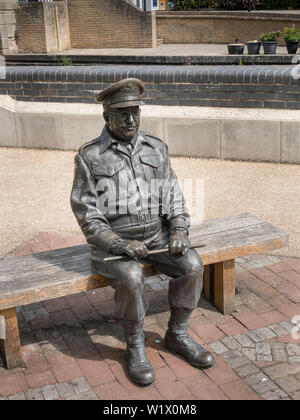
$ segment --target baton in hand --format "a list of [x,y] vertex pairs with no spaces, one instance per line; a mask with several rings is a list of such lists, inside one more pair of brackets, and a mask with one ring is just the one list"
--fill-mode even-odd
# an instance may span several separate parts
[[[108,262],[119,261],[125,259],[131,258],[131,257],[125,254],[124,255],[120,255],[111,257],[107,257],[102,260],[101,262]],[[151,250],[149,251],[147,256],[152,255],[164,253],[169,252],[169,248],[162,248],[164,249]],[[198,244],[200,245],[195,245],[188,248],[191,249],[192,249],[204,247],[207,245],[205,244]],[[145,258],[147,258],[146,256]]]

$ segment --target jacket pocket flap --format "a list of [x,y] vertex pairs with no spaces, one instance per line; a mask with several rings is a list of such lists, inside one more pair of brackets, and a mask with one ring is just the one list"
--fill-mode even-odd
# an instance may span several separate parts
[[93,171],[96,176],[106,176],[110,177],[114,175],[122,169],[123,169],[125,163],[124,159],[119,161],[111,163],[93,164]]
[[155,168],[161,166],[164,160],[163,156],[156,154],[158,155],[142,155],[141,154],[140,159],[143,163]]

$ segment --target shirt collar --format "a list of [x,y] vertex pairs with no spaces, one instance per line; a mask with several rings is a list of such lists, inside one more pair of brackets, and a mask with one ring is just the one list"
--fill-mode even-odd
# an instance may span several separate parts
[[104,153],[112,144],[112,138],[106,127],[106,125],[101,133],[99,146],[100,150],[100,154]]
[[[118,141],[118,140],[111,136],[106,126],[105,126],[101,134],[100,139],[100,144],[99,146],[101,155],[103,153],[114,144],[116,144],[116,148],[120,151],[129,155],[130,154],[127,148],[126,147],[126,143]],[[136,139],[133,145],[133,149],[132,154],[134,154],[138,152],[138,151],[142,149],[142,143],[146,143],[152,147],[152,149],[156,147],[154,143],[155,142],[152,142],[150,137],[146,135],[143,131],[139,131]]]

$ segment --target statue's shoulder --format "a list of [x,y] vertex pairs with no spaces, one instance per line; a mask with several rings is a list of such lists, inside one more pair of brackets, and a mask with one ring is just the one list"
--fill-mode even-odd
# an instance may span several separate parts
[[93,149],[98,146],[99,146],[100,138],[101,137],[98,137],[94,139],[85,143],[79,148],[78,153],[79,154],[83,156],[85,154],[92,149]]
[[166,145],[166,143],[161,139],[153,135],[143,131],[142,133],[146,138],[148,142],[152,144],[155,148],[164,149],[165,149]]

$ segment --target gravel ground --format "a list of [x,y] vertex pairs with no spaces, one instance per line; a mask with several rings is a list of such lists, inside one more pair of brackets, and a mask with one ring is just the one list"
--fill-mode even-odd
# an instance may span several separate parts
[[[4,256],[42,231],[54,231],[80,233],[77,223],[70,208],[69,199],[73,176],[73,164],[74,152],[5,148],[0,148],[0,195],[2,199],[0,210],[0,257]],[[223,217],[246,212],[251,213],[268,221],[290,234],[290,247],[274,251],[274,254],[300,257],[300,166],[279,164],[244,162],[187,158],[173,158],[172,162],[179,179],[190,178],[204,178],[205,199],[204,204],[205,218]]]

